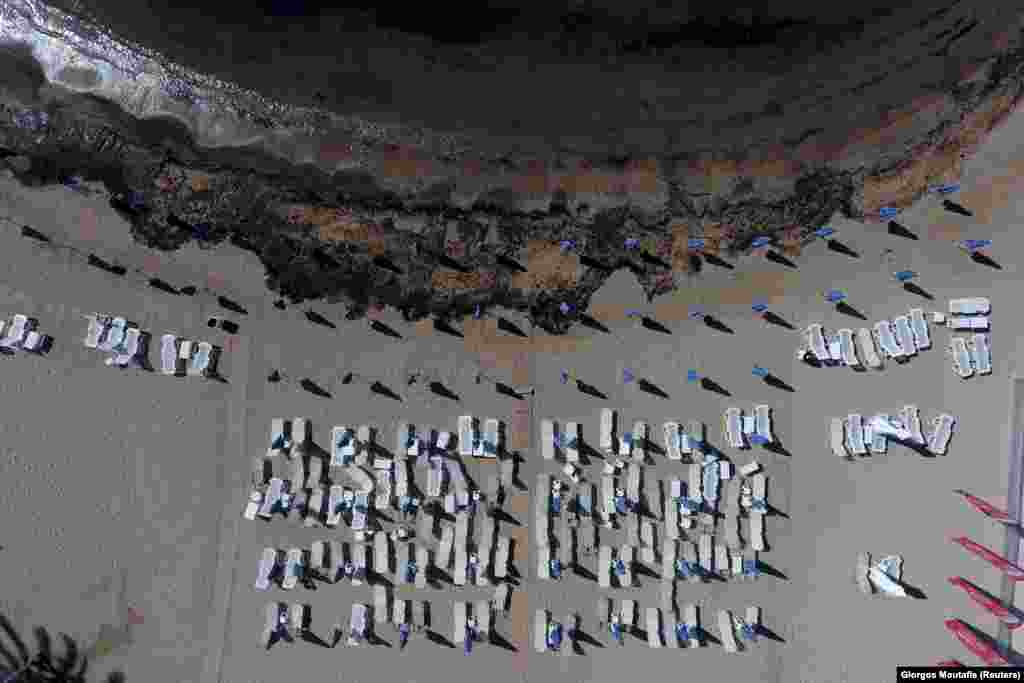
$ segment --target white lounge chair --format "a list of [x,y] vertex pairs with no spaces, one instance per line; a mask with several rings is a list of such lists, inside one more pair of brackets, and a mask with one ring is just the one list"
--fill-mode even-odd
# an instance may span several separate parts
[[980,314],[985,315],[989,313],[991,309],[991,305],[989,299],[982,297],[973,297],[949,300],[949,309],[950,315],[975,315]]
[[746,447],[746,443],[742,433],[741,420],[742,413],[737,407],[728,407],[723,416],[723,434],[730,447],[738,449],[742,449]]
[[906,354],[912,356],[917,354],[917,349],[915,339],[912,331],[909,317],[905,315],[899,315],[894,320],[894,325],[897,339],[900,346]]
[[477,625],[478,635],[482,641],[487,642],[490,636],[491,622],[491,603],[487,600],[482,599],[475,602],[473,610]]
[[949,318],[947,321],[947,327],[954,330],[962,331],[966,330],[977,331],[987,331],[989,328],[989,318],[986,316],[966,316],[962,317]]
[[840,340],[838,334],[829,334],[827,337],[827,346],[832,365],[833,364],[842,362],[842,352]]
[[324,496],[324,491],[322,486],[316,485],[311,487],[311,494],[307,503],[305,519],[303,523],[305,527],[319,527],[322,525]]
[[255,589],[263,591],[270,589],[270,580],[278,561],[278,552],[275,548],[265,547],[260,559],[257,579],[255,583]]
[[857,414],[849,414],[846,420],[846,430],[845,428],[847,450],[854,455],[862,456],[867,454],[867,450],[865,446],[864,428],[862,415]]
[[497,458],[500,448],[500,424],[498,419],[494,418],[488,418],[484,424],[484,432],[482,442],[482,446],[483,450],[482,457],[494,459]]
[[534,643],[535,651],[539,653],[547,652],[547,636],[548,614],[547,610],[543,609],[539,609],[535,611],[534,628]]
[[698,554],[700,566],[706,574],[711,574],[714,570],[713,545],[713,537],[709,534],[701,534],[698,541]]
[[598,567],[598,574],[599,588],[606,589],[610,587],[610,582],[612,558],[612,551],[610,546],[606,545],[601,545],[599,550]]
[[861,353],[865,363],[872,369],[880,369],[884,367],[882,359],[878,354],[876,347],[874,338],[870,330],[866,328],[859,328],[857,331],[857,339],[859,343]]
[[618,441],[618,455],[622,458],[630,458],[632,454],[634,439],[634,435],[628,432],[622,434]]
[[282,579],[281,587],[286,590],[294,589],[303,573],[302,558],[302,550],[293,546],[287,553],[284,573]]
[[[116,317],[113,320],[104,340],[100,342],[97,348],[102,351],[111,352],[123,343],[128,320],[122,317]],[[15,325],[18,321],[18,316],[15,316]]]
[[886,357],[895,360],[902,362],[907,356],[907,352],[900,346],[896,337],[891,323],[887,319],[876,323],[873,328],[875,341]]
[[988,341],[988,337],[986,334],[976,333],[966,342],[971,358],[974,367],[978,375],[987,375],[992,373],[991,354]]
[[870,566],[870,554],[866,552],[862,552],[857,554],[857,560],[855,570],[855,580],[860,591],[864,594],[871,595],[874,591],[873,587],[868,577]]
[[473,417],[469,415],[463,415],[458,418],[458,450],[460,455],[464,457],[469,457],[474,455],[476,437]]
[[550,545],[544,545],[536,547],[537,565],[537,576],[538,580],[551,580],[551,569],[552,551]]
[[956,422],[956,418],[949,414],[944,413],[933,419],[932,425],[932,432],[929,437],[927,447],[930,452],[937,455],[945,455],[947,451],[949,442],[952,436],[953,429]]
[[605,521],[608,522],[615,516],[616,512],[614,497],[615,488],[614,477],[609,475],[603,475],[601,480],[602,498],[602,510]]
[[699,614],[697,605],[692,604],[688,604],[684,606],[683,615],[683,619],[684,623],[687,627],[689,636],[687,643],[688,647],[693,648],[699,648],[701,643],[700,637]]
[[928,324],[922,308],[913,308],[909,310],[910,316],[910,322],[916,347],[920,350],[926,350],[931,348],[931,343]]
[[408,623],[408,601],[401,599],[394,599],[392,607],[392,622],[397,627]]
[[568,422],[565,427],[563,443],[564,441],[565,455],[566,461],[570,463],[575,463],[579,462],[579,454],[580,428],[578,422]]
[[422,545],[416,545],[416,561],[417,569],[414,582],[417,589],[422,589],[426,587],[427,579],[430,567],[430,554],[428,549]]
[[820,362],[831,362],[832,358],[826,343],[822,325],[815,323],[808,326],[804,332],[804,336],[807,341],[807,345],[814,357]]
[[435,565],[443,569],[448,569],[451,565],[451,557],[454,544],[454,528],[449,525],[445,525],[442,529],[442,533],[438,551],[435,557]]
[[764,514],[752,511],[749,516],[750,524],[750,533],[749,537],[750,547],[756,551],[765,551],[764,528]]
[[362,584],[366,575],[367,565],[367,547],[365,543],[358,542],[353,544],[352,549],[352,562],[355,569],[355,573],[352,578],[352,584],[357,586]]
[[389,540],[386,534],[382,533],[376,533],[373,538],[374,550],[374,561],[373,568],[376,573],[382,575],[390,572],[390,551]]
[[855,369],[861,369],[863,366],[856,352],[853,329],[843,328],[838,330],[842,360],[846,366]]
[[[868,444],[871,452],[878,454],[883,454],[887,452],[887,448],[888,438],[887,434],[874,427],[874,423],[871,427],[871,437]],[[884,420],[888,420],[888,415],[880,415]]]
[[388,603],[386,586],[381,584],[373,586],[374,600],[374,619],[375,623],[380,624],[386,623],[388,615],[387,605]]
[[164,375],[175,375],[177,371],[178,347],[178,341],[176,336],[172,334],[166,334],[161,337],[161,349],[162,371]]
[[650,648],[662,648],[661,633],[661,622],[659,609],[655,607],[646,607],[646,627],[648,644]]
[[755,433],[756,425],[756,418],[752,415],[741,415],[741,431],[744,436],[749,437]]
[[715,566],[718,572],[724,577],[728,575],[730,565],[729,558],[729,552],[727,546],[720,543],[715,545]]
[[731,573],[734,578],[741,578],[743,575],[743,555],[739,552],[734,552],[731,557]]
[[756,434],[762,438],[765,442],[770,443],[774,441],[774,437],[772,428],[771,409],[767,404],[755,405],[756,429]]
[[367,605],[360,603],[356,603],[351,606],[350,627],[350,631],[347,643],[350,646],[354,646],[363,642],[366,638],[368,625],[367,615],[368,609]]
[[[697,543],[686,541],[681,544],[683,560],[693,567],[698,565],[698,554]],[[702,577],[695,572],[692,572],[689,578],[690,583],[698,583],[702,581]]]
[[627,499],[632,502],[638,504],[640,500],[640,491],[642,471],[641,466],[635,462],[630,462],[627,468],[627,487],[626,491]]
[[556,452],[556,437],[553,420],[548,419],[541,419],[541,453],[544,460],[554,460]]
[[375,482],[374,508],[378,510],[385,510],[390,507],[392,498],[393,490],[391,480],[391,473],[390,469],[384,469],[374,468]]
[[276,506],[280,503],[284,487],[284,480],[275,477],[270,479],[267,492],[264,498],[263,503],[258,513],[260,517],[266,519],[270,518]]
[[[84,316],[88,322],[87,334],[84,340],[84,345],[88,348],[97,349],[99,344],[111,321],[110,317],[98,315],[100,314],[88,314]],[[10,330],[1,342],[0,340],[0,345],[6,346],[12,343],[7,340],[10,338]]]
[[277,602],[270,602],[264,607],[265,624],[261,634],[260,647],[268,647],[274,634],[278,633],[281,627],[281,604]]
[[727,610],[720,610],[718,614],[718,623],[723,647],[727,653],[733,654],[739,652],[735,637],[735,624],[731,613]]
[[653,523],[648,519],[644,518],[640,524],[640,535],[641,561],[647,564],[653,564],[655,560],[655,545],[656,541]]
[[[123,344],[111,357],[107,359],[106,364],[121,367],[127,367],[135,358],[139,354],[141,331],[135,327],[129,327],[126,331]],[[26,340],[26,348],[28,345],[28,340]]]
[[675,576],[675,565],[677,554],[677,543],[675,538],[668,537],[664,537],[662,541],[662,548],[661,561],[662,567],[661,578],[663,582],[670,582],[674,580]]
[[620,603],[620,618],[621,624],[626,632],[632,631],[636,624],[636,604],[634,600],[630,599],[623,599]]
[[962,379],[970,378],[974,373],[974,369],[966,342],[965,338],[953,336],[950,340],[950,344],[948,353],[951,355],[954,372]]
[[900,419],[904,426],[911,433],[910,440],[911,442],[923,445],[926,441],[922,432],[919,408],[915,405],[908,405],[903,407],[900,412]]
[[692,463],[689,467],[689,477],[687,491],[688,499],[699,506],[703,504],[704,498],[702,494],[703,480],[703,467],[698,463]]
[[632,434],[632,451],[631,456],[633,461],[643,463],[646,458],[646,446],[648,437],[647,424],[641,420],[634,423]]
[[850,453],[847,449],[845,441],[845,434],[844,421],[840,418],[830,418],[830,444],[833,454],[838,457],[849,457]]
[[188,368],[187,374],[191,376],[205,376],[208,372],[213,348],[211,344],[205,341],[201,341],[196,346],[196,353],[192,358]]
[[604,407],[601,413],[599,448],[607,455],[612,454],[614,449],[614,440],[613,442],[614,430],[615,414],[613,410]]
[[666,453],[669,460],[678,461],[682,460],[681,443],[681,432],[679,422],[670,421],[664,423],[663,427],[664,441],[666,449]]
[[494,574],[497,579],[502,579],[506,578],[509,564],[510,540],[508,536],[502,535],[498,537],[497,547],[495,555],[494,568]]

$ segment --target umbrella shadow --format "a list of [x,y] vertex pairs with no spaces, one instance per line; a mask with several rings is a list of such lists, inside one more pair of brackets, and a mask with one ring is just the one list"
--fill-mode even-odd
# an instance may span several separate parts
[[699,639],[703,645],[704,642],[708,642],[716,645],[721,646],[722,644],[721,640],[710,632],[706,630],[701,626],[699,629]]
[[915,586],[909,584],[902,580],[894,580],[906,593],[910,598],[917,600],[926,600],[927,597],[923,590]]
[[775,454],[788,457],[792,457],[792,452],[791,454],[777,438],[773,441],[762,444],[762,448]]
[[444,385],[437,381],[433,381],[429,383],[428,387],[432,393],[443,398],[446,398],[457,402],[461,401],[460,397],[452,391],[445,387]]
[[702,320],[706,326],[717,331],[729,334],[734,334],[734,330],[718,319],[710,315],[705,315]]
[[868,319],[865,315],[844,301],[840,301],[835,306],[835,310],[839,313],[853,317],[866,322]]
[[513,259],[507,256],[500,254],[496,256],[496,263],[509,269],[524,273],[528,272],[527,268],[522,265]]
[[604,460],[605,458],[603,453],[581,440],[577,444],[577,449],[582,457],[584,457],[588,460]]
[[609,329],[599,321],[588,315],[581,313],[578,316],[579,322],[584,326],[593,330],[605,333],[610,333]]
[[758,570],[763,573],[783,581],[789,581],[788,576],[787,576],[776,568],[758,558],[757,563]]
[[497,521],[510,524],[514,526],[521,527],[522,523],[506,511],[504,509],[495,507],[492,512],[492,517]]
[[51,242],[51,238],[43,233],[27,225],[23,225],[21,229],[21,235],[38,241],[47,243]]
[[577,379],[577,388],[580,392],[600,399],[607,400],[608,396],[592,385]]
[[596,583],[598,579],[597,575],[579,563],[576,563],[572,568],[573,574],[583,579],[589,581]]
[[768,373],[763,379],[765,383],[772,387],[792,393],[796,391],[794,388],[782,380]]
[[403,274],[403,271],[392,261],[386,257],[381,255],[373,257],[372,264],[383,269],[399,275]]
[[1002,266],[987,255],[979,251],[971,252],[971,260],[979,264],[998,270],[1002,270]]
[[302,640],[331,650],[332,645],[328,643],[315,634],[310,631],[306,631],[301,634]]
[[308,392],[320,397],[329,399],[332,398],[332,394],[312,380],[308,378],[304,378],[300,382],[301,387]]
[[783,512],[777,508],[769,504],[766,505],[768,515],[781,517],[788,520],[790,517],[788,514]]
[[370,324],[371,329],[392,338],[399,339],[403,339],[402,335],[387,325],[377,320],[373,320]]
[[436,331],[453,336],[457,338],[464,338],[463,333],[451,326],[447,320],[439,319],[435,319],[433,322],[433,326]]
[[768,311],[763,314],[762,318],[770,324],[782,327],[789,330],[795,330],[796,328],[790,323],[778,315],[770,311]]
[[148,281],[149,286],[169,294],[178,295],[181,293],[177,289],[165,281],[159,278],[150,278]]
[[307,320],[314,324],[332,329],[337,329],[336,325],[325,317],[319,313],[310,309],[304,312],[304,314]]
[[523,400],[525,397],[510,386],[501,382],[495,382],[495,388],[498,393],[517,400]]
[[836,240],[828,240],[827,244],[827,248],[831,250],[851,257],[852,258],[860,258],[860,254],[845,244]]
[[587,255],[580,255],[579,258],[581,265],[598,270],[604,273],[609,273],[614,272],[615,268],[605,263],[599,261]]
[[664,399],[670,399],[670,396],[663,390],[648,380],[640,378],[642,379],[637,380],[637,387],[645,393]]
[[943,208],[952,213],[967,217],[972,217],[974,213],[961,205],[949,200],[943,200],[942,204]]
[[605,645],[599,641],[593,636],[589,634],[577,627],[575,631],[575,638],[578,643],[584,643],[590,646],[603,649]]
[[759,623],[755,628],[756,634],[774,642],[783,643],[787,642],[782,637],[770,629]]
[[659,257],[645,250],[640,252],[640,257],[645,263],[657,266],[664,269],[671,269],[671,265]]
[[388,648],[392,648],[392,644],[374,632],[372,631],[368,633],[366,638],[368,643],[372,646],[380,646],[382,645]]
[[716,393],[726,397],[732,397],[731,393],[715,381],[705,377],[700,380],[701,387],[706,390]]
[[890,221],[888,224],[888,230],[889,234],[913,240],[917,240],[919,239],[917,235],[904,226],[894,221]]
[[634,574],[641,575],[654,579],[660,579],[660,574],[644,564],[636,561],[633,568]]
[[516,336],[524,338],[528,336],[521,328],[505,318],[499,317],[497,321],[497,328],[502,331],[507,332]]
[[493,630],[488,633],[487,642],[500,648],[513,653],[518,653],[518,649],[508,640]]
[[933,301],[935,297],[915,283],[909,282],[905,282],[903,285],[903,289],[909,293],[918,295],[930,301]]
[[659,322],[647,316],[642,316],[641,323],[644,328],[649,330],[671,335],[672,334],[671,330]]
[[465,265],[443,253],[437,253],[436,255],[440,264],[445,267],[455,270],[461,273],[468,273],[471,269]]
[[797,265],[792,261],[784,256],[773,250],[768,250],[765,255],[766,258],[771,261],[790,268],[796,269]]
[[225,309],[240,315],[248,315],[248,310],[233,300],[223,296],[219,295],[216,300],[220,306]]
[[702,253],[704,260],[712,265],[731,270],[735,268],[735,266],[715,255],[707,253]]
[[381,396],[402,402],[402,398],[390,389],[378,381],[374,381],[370,387],[370,391]]

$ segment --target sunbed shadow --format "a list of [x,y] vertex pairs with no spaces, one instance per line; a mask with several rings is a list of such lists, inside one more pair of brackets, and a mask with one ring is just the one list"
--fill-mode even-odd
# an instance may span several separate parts
[[454,585],[454,581],[451,575],[445,570],[435,565],[431,565],[431,572],[429,576],[429,581],[431,581],[435,584],[443,584]]
[[[649,453],[652,452],[660,456],[665,456],[666,454],[665,448],[657,443],[648,438],[645,438],[643,444],[645,452]],[[667,394],[663,397],[667,398]]]
[[378,255],[373,258],[372,263],[376,266],[393,273],[401,275],[403,272],[393,261],[382,255]]
[[592,572],[581,564],[577,562],[572,568],[574,575],[578,576],[583,579],[589,581],[596,583],[598,578],[596,574]]
[[647,641],[648,635],[648,630],[637,627],[633,627],[630,631],[631,635],[642,641]]
[[226,297],[219,295],[217,298],[218,304],[225,309],[241,315],[247,315],[249,311],[236,302]]
[[599,641],[594,637],[577,627],[576,632],[576,641],[597,648],[605,648],[604,644]]
[[789,515],[783,512],[770,504],[766,505],[767,509],[767,514],[771,516],[777,516],[781,517],[785,519],[790,519]]
[[392,338],[399,339],[403,338],[401,334],[400,334],[392,328],[377,320],[373,320],[370,324],[371,329]]
[[700,383],[703,389],[714,392],[726,397],[731,397],[732,394],[719,384],[716,382],[708,378],[701,378]]
[[506,256],[500,254],[496,256],[496,261],[498,264],[513,270],[524,273],[529,270],[518,262]]
[[786,449],[782,443],[777,439],[774,441],[762,444],[762,447],[766,450],[775,454],[788,457],[792,457],[792,453]]
[[634,574],[641,575],[655,579],[660,579],[660,574],[647,566],[637,561],[634,566]]
[[908,442],[897,442],[922,457],[929,458],[936,458],[937,455],[928,450],[924,444],[920,444]]
[[428,640],[434,643],[451,649],[455,649],[455,644],[450,641],[445,637],[438,633],[428,628],[425,633]]
[[959,204],[948,200],[943,200],[942,204],[943,208],[952,213],[967,217],[972,217],[974,213]]
[[518,649],[510,642],[502,636],[493,630],[491,630],[488,635],[488,643],[500,648],[513,653],[518,653]]
[[332,322],[317,312],[312,310],[307,310],[304,314],[307,320],[314,324],[330,328],[331,329],[337,329],[337,326]]
[[921,296],[929,301],[933,301],[935,297],[931,294],[916,284],[911,282],[905,282],[903,285],[903,289],[909,293],[915,294]]
[[840,313],[865,321],[869,319],[856,309],[844,301],[841,301],[836,304],[835,310]]
[[795,330],[796,328],[791,324],[780,316],[770,311],[768,311],[763,314],[762,318],[770,324],[782,327],[789,330]]
[[5,346],[0,346],[0,354],[11,356],[15,356],[16,354],[15,349]]
[[303,640],[312,644],[329,649],[332,647],[331,645],[310,631],[306,631],[300,636]]
[[577,379],[577,387],[580,392],[600,399],[607,400],[609,397],[594,386]]
[[591,329],[605,333],[610,333],[609,329],[599,321],[590,316],[583,313],[579,313],[578,318],[579,322],[584,326]]
[[759,559],[757,561],[758,570],[763,573],[783,581],[789,581],[788,577],[783,573],[771,565]]
[[706,326],[717,331],[729,334],[734,334],[734,330],[721,321],[709,315],[705,315],[702,320]]
[[300,382],[301,387],[308,392],[320,397],[329,399],[332,398],[332,394],[328,391],[319,386],[316,382],[308,378],[304,378]]
[[1002,266],[996,262],[990,257],[980,252],[976,251],[971,253],[971,259],[977,263],[998,270],[1002,270]]
[[463,333],[453,327],[445,320],[439,319],[435,319],[433,323],[434,330],[459,338],[464,338]]
[[783,638],[770,629],[760,624],[755,627],[756,634],[774,642],[783,643],[787,642]]
[[21,235],[37,241],[48,243],[51,242],[51,238],[39,231],[27,225],[23,225],[21,229]]
[[439,382],[433,381],[428,384],[429,391],[438,396],[459,402],[461,400],[459,396],[447,388]]
[[699,639],[702,647],[709,643],[720,646],[723,644],[720,639],[709,631],[701,626],[702,627],[698,627]]
[[828,240],[827,244],[827,248],[831,250],[854,258],[859,258],[860,254],[843,243],[836,240]]
[[671,265],[659,257],[643,249],[640,253],[641,259],[646,263],[666,269],[671,269]]
[[764,382],[770,386],[789,392],[795,392],[795,389],[782,380],[770,374],[764,377]]
[[515,565],[515,562],[517,558],[518,542],[514,537],[509,543],[508,572],[517,580],[522,579],[522,575]]
[[918,600],[923,600],[927,599],[926,594],[919,588],[911,585],[902,580],[897,580],[896,583],[903,588],[907,595],[912,598]]
[[715,255],[704,252],[702,254],[705,261],[712,265],[731,270],[734,269],[734,265],[726,261]]
[[370,387],[371,392],[379,395],[388,398],[401,402],[403,398],[378,381],[374,381]]
[[493,508],[492,516],[497,521],[510,524],[514,526],[520,527],[523,525],[516,518],[501,508]]
[[93,254],[89,254],[87,260],[89,265],[96,267],[108,273],[119,276],[123,276],[127,273],[127,269],[123,266],[111,263]]
[[671,335],[672,334],[671,330],[659,322],[644,315],[641,319],[641,324],[645,329]]
[[615,270],[615,268],[586,255],[580,255],[579,258],[581,265],[601,271],[605,273],[609,273]]
[[198,287],[191,285],[183,287],[179,288],[179,293],[183,295],[190,296],[195,296],[198,292]]
[[157,278],[150,278],[148,281],[149,286],[169,294],[179,295],[179,291],[164,280]]
[[890,221],[888,224],[888,232],[893,235],[902,237],[913,240],[917,240],[919,239],[917,235],[904,226],[894,221]]
[[524,338],[528,336],[523,330],[513,323],[502,317],[499,317],[497,323],[497,328],[502,331],[507,332],[516,336]]
[[657,386],[645,379],[638,379],[637,384],[638,388],[645,393],[664,399],[670,399],[669,395]]
[[765,255],[767,259],[790,268],[796,269],[797,265],[792,261],[773,250],[768,250]]

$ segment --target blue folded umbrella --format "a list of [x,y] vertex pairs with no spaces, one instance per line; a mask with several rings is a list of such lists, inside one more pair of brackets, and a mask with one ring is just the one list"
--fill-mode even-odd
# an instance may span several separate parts
[[768,442],[767,438],[759,434],[754,434],[750,436],[751,444],[760,445],[764,444]]
[[890,218],[898,214],[898,209],[891,207],[882,207],[879,211],[880,217],[885,218]]
[[639,239],[635,238],[627,238],[625,241],[625,248],[630,250],[635,249],[639,247]]
[[970,239],[968,240],[964,240],[960,243],[966,250],[972,251],[993,245],[991,240],[982,240]]
[[691,369],[687,371],[687,380],[690,382],[694,382],[698,381],[698,374],[695,369]]
[[562,240],[560,243],[560,247],[563,251],[567,251],[573,249],[576,245],[575,240]]
[[937,193],[943,195],[950,194],[956,192],[960,189],[960,184],[945,184],[947,185],[936,186],[933,190]]
[[703,238],[692,238],[688,240],[688,249],[703,249],[706,244],[706,240]]
[[752,374],[755,376],[761,377],[763,378],[768,376],[769,372],[768,370],[762,367],[755,365],[753,367]]
[[751,248],[758,248],[769,245],[772,239],[768,236],[758,236],[753,239],[751,243]]
[[635,377],[632,371],[628,369],[623,369],[623,382],[628,383],[632,382],[635,378]]
[[894,278],[900,282],[905,282],[910,280],[917,276],[916,275],[915,271],[905,270],[894,272]]
[[766,301],[760,300],[755,300],[752,305],[752,310],[756,312],[763,313],[768,309],[768,305]]
[[835,233],[835,229],[828,226],[824,226],[814,231],[814,234],[819,237],[825,238],[830,236]]
[[569,314],[573,308],[567,303],[564,302],[559,305],[559,309],[562,314],[565,315]]
[[561,384],[566,384],[568,381],[569,377],[569,373],[565,370],[561,370],[560,373]]

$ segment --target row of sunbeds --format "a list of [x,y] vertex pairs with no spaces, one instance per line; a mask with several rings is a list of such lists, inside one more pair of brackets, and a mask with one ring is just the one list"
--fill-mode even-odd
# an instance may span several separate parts
[[932,419],[930,433],[926,436],[922,431],[920,413],[917,405],[906,405],[897,416],[881,414],[872,417],[866,424],[861,414],[851,414],[844,418],[830,418],[830,446],[833,454],[839,457],[864,456],[870,453],[883,454],[887,452],[887,443],[891,439],[913,446],[924,446],[930,452],[937,455],[946,455],[956,421],[955,417],[945,412]]
[[902,363],[922,350],[928,350],[932,345],[927,321],[923,309],[913,308],[908,315],[897,316],[892,322],[885,320],[875,323],[872,329],[860,328],[855,332],[849,328],[841,328],[834,334],[826,336],[823,326],[817,323],[808,326],[803,333],[803,339],[796,353],[797,360],[805,360],[809,355],[822,365],[843,365],[858,370],[863,370],[865,365],[873,370],[885,367],[883,357]]
[[975,375],[988,375],[992,373],[992,366],[990,342],[988,334],[976,333],[968,337],[952,336],[947,352],[951,359],[953,371],[962,379],[967,379]]
[[745,415],[739,408],[733,407],[727,408],[723,416],[722,425],[723,436],[730,447],[737,449],[749,448],[750,443],[766,444],[773,443],[775,439],[772,428],[771,409],[767,404],[755,405],[753,415]]
[[[85,316],[89,324],[83,344],[88,348],[112,353],[107,364],[126,367],[144,358],[147,354],[149,334],[123,318],[100,314],[90,314]],[[163,375],[211,376],[215,374],[221,349],[205,341],[196,342],[179,338],[172,334],[164,334],[161,339],[161,358]]]
[[0,321],[0,348],[8,350],[20,349],[27,352],[36,353],[44,353],[52,344],[52,337],[41,333],[37,329],[39,321],[24,314],[18,314],[14,315],[9,321],[5,319]]

